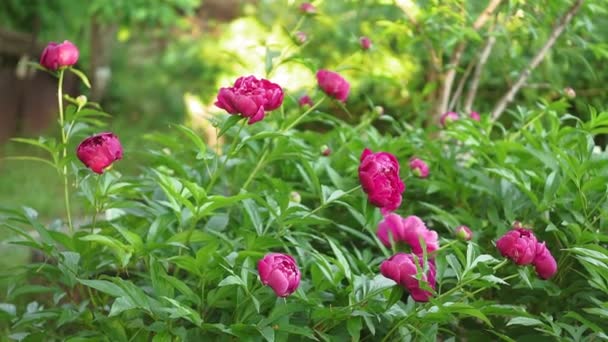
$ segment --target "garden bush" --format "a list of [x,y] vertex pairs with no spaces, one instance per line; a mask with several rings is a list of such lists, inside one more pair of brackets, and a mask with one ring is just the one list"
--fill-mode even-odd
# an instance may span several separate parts
[[[599,341],[608,339],[608,235],[606,231],[608,208],[608,152],[595,141],[608,132],[608,112],[588,105],[581,116],[570,92],[539,98],[525,105],[510,105],[498,114],[488,101],[477,113],[457,104],[436,116],[436,103],[422,103],[439,87],[434,83],[409,98],[420,113],[396,113],[404,98],[399,96],[398,76],[384,84],[389,75],[367,78],[363,70],[342,65],[343,51],[322,50],[317,53],[296,26],[279,54],[267,47],[263,73],[248,72],[228,81],[215,91],[216,115],[211,118],[213,136],[179,124],[140,137],[137,147],[123,151],[119,131],[107,132],[104,126],[109,115],[83,95],[72,99],[58,90],[60,137],[15,140],[41,148],[49,157],[21,156],[53,168],[63,182],[66,216],[49,222],[24,203],[0,209],[0,224],[15,235],[8,242],[34,250],[32,262],[2,271],[10,281],[0,304],[0,326],[8,340],[37,341],[165,341],[234,340],[269,341],[318,340],[322,341],[547,340]],[[65,73],[74,73],[87,85],[87,76],[73,67],[78,57],[77,47],[68,41],[46,47],[38,67],[57,76],[59,86]],[[353,60],[372,64],[392,42],[380,42],[367,36],[350,40]],[[295,90],[272,79],[278,67],[291,63],[303,66],[315,84]],[[306,25],[330,25],[318,6],[288,7]],[[142,161],[135,176],[122,174],[120,165],[133,156]],[[72,216],[70,201],[79,201],[85,212]],[[333,3],[324,2],[331,13]]]

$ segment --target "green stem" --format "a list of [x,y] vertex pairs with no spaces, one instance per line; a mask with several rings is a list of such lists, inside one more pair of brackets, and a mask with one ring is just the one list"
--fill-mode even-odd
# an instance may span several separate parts
[[63,147],[62,156],[63,167],[62,171],[64,190],[64,196],[65,206],[68,224],[69,232],[72,235],[74,231],[72,223],[70,204],[69,193],[69,185],[67,165],[67,147],[68,139],[65,128],[65,122],[63,104],[63,93],[62,91],[64,75],[64,69],[60,69],[59,74],[57,97],[58,102],[62,147]]
[[91,234],[93,234],[96,223],[97,216],[99,212],[98,193],[100,180],[102,176],[96,176],[95,190],[94,193],[94,211],[91,228]]
[[258,162],[254,168],[254,169],[249,175],[249,176],[245,182],[242,187],[243,190],[247,190],[246,189],[262,166],[270,152],[268,148],[266,147],[270,144],[265,144],[263,148],[264,150],[263,155],[259,158]]
[[[262,147],[263,152],[261,157],[258,160],[258,162],[243,185],[241,189],[245,190],[254,178],[258,172],[265,162],[270,152],[269,149],[270,144],[266,143],[263,148]],[[316,103],[312,106],[295,120],[285,128],[281,129],[280,133],[285,133],[296,125],[305,117],[310,113],[316,109],[326,98],[322,98],[321,100]]]
[[295,120],[285,128],[280,131],[284,133],[295,126],[296,125],[304,118],[310,113],[313,111],[324,102],[325,98],[324,96],[323,98],[316,103],[312,106]]
[[239,128],[230,150],[227,154],[223,162],[215,171],[207,187],[206,192],[210,191],[220,175],[226,167],[227,163],[230,158],[234,153],[238,144],[238,139],[242,130],[247,124],[247,120],[242,120],[242,123]]

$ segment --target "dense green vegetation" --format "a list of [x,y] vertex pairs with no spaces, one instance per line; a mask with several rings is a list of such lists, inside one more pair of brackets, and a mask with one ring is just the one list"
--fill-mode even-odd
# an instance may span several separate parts
[[[392,341],[485,340],[608,340],[608,317],[608,156],[605,145],[608,131],[608,74],[602,69],[608,58],[608,8],[603,1],[562,0],[552,1],[316,1],[310,9],[292,1],[243,1],[224,8],[214,1],[8,1],[0,5],[2,29],[33,33],[40,42],[71,40],[81,52],[76,67],[95,81],[91,90],[83,83],[80,93],[93,97],[99,68],[111,68],[111,77],[99,106],[71,101],[42,139],[7,142],[0,165],[0,340],[141,341],[256,340]],[[97,145],[83,155],[74,152],[84,138],[109,130],[118,136],[125,154],[101,175],[91,171]],[[237,78],[250,75],[269,80],[282,89],[261,82],[248,88],[265,91],[237,101]],[[386,260],[398,252],[416,253],[410,266],[387,271]],[[386,223],[392,211],[403,218],[415,215],[424,222],[415,229]],[[523,226],[535,239],[497,244],[500,238]],[[318,70],[334,70],[350,87],[344,99],[345,83],[317,79]],[[291,255],[295,264],[278,263],[265,258],[270,252]],[[462,224],[473,231],[470,241],[454,234]],[[264,119],[249,125],[241,116],[256,116],[260,105]],[[364,149],[393,154],[368,161]],[[428,174],[409,165],[417,157],[430,169]],[[555,258],[555,272],[537,241]],[[394,234],[387,240],[378,231],[384,224]],[[396,204],[399,178],[406,188]],[[309,95],[312,105],[299,105],[302,95]],[[371,47],[361,44],[360,37],[370,38]],[[72,73],[70,68],[50,74]]]

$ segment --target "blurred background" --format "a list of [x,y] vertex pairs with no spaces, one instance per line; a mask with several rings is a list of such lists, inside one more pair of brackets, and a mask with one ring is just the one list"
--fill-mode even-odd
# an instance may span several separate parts
[[[572,3],[565,0],[528,1],[524,0],[503,1],[486,28],[475,32],[470,25],[487,5],[486,1],[330,0],[313,2],[318,12],[309,16],[299,9],[301,1],[273,0],[1,0],[0,8],[0,153],[3,157],[33,154],[28,148],[10,141],[10,137],[56,135],[56,80],[27,66],[28,61],[38,61],[41,51],[49,41],[71,40],[79,47],[81,56],[77,66],[89,76],[93,88],[88,90],[74,79],[66,80],[66,91],[71,95],[85,94],[113,115],[109,129],[119,135],[130,157],[119,163],[120,172],[136,175],[146,143],[145,136],[150,132],[167,130],[169,123],[185,123],[199,130],[209,129],[208,119],[221,112],[212,106],[219,87],[231,85],[238,76],[251,74],[270,79],[286,88],[285,110],[297,110],[297,99],[302,95],[316,92],[314,74],[319,68],[338,70],[351,82],[352,92],[347,105],[353,121],[371,108],[382,106],[384,113],[419,126],[428,125],[437,99],[440,75],[447,67],[452,53],[459,42],[468,42],[458,67],[455,90],[459,79],[467,79],[478,60],[480,51],[490,36],[497,38],[482,76],[472,110],[487,114],[550,35],[553,25]],[[588,0],[535,72],[510,108],[561,99],[576,115],[585,116],[589,106],[606,109],[608,74],[604,67],[608,58],[608,9],[605,0]],[[60,177],[45,165],[3,158],[0,162],[0,207],[25,203],[49,220],[63,213]],[[358,43],[362,35],[371,38],[372,48],[365,52]],[[450,108],[457,111],[463,108],[462,99],[455,98]]]

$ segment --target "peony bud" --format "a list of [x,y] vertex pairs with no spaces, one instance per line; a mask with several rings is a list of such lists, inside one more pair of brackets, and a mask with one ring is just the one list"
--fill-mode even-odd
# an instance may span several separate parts
[[323,145],[321,148],[321,154],[326,157],[330,155],[332,151],[331,152],[331,148],[326,145]]
[[316,75],[319,86],[327,95],[338,100],[342,102],[346,102],[350,90],[350,86],[348,82],[337,73],[325,70],[319,70]]
[[[383,276],[393,280],[406,289],[415,301],[420,302],[427,302],[432,295],[431,292],[420,288],[420,282],[427,282],[432,289],[435,289],[436,266],[433,260],[429,260],[425,266],[424,259],[412,254],[398,253],[383,262],[380,266],[380,271]],[[420,281],[417,278],[418,270],[424,270],[428,265],[428,271],[420,275]]]
[[399,176],[400,165],[395,156],[386,152],[382,152],[374,153],[370,150],[366,148],[363,152],[360,158],[360,165],[358,171],[360,182],[365,193],[367,193],[370,203],[382,209],[383,212],[389,212],[393,211],[399,207],[402,201],[402,194],[406,188]]
[[258,271],[261,282],[265,285],[271,287],[277,296],[282,297],[286,297],[293,293],[299,286],[301,275],[295,260],[291,256],[279,253],[267,253],[265,257],[258,262]]
[[420,239],[423,240],[426,246],[426,253],[430,253],[439,249],[438,234],[434,231],[428,229],[423,221],[418,217],[413,215],[405,218],[391,212],[385,216],[378,226],[377,236],[386,247],[391,247],[391,241],[397,243],[404,243],[410,246],[414,254],[421,255],[424,253]]
[[315,14],[316,12],[316,7],[310,3],[309,2],[305,2],[300,5],[300,10],[302,13],[309,14]]
[[282,105],[284,94],[280,86],[265,79],[258,79],[254,76],[238,77],[233,87],[224,87],[220,88],[215,105],[220,108],[225,110],[230,114],[240,115],[249,119],[248,123],[252,124],[263,119],[266,111],[272,111],[278,108]]
[[565,95],[568,99],[572,99],[576,98],[576,93],[574,89],[570,87],[565,87],[563,91]]
[[123,155],[123,150],[120,142],[117,136],[110,132],[106,132],[88,138],[80,143],[77,149],[77,156],[81,162],[82,162],[95,173],[102,174],[114,161],[122,159]]
[[359,38],[360,45],[363,50],[368,50],[371,48],[372,44],[372,43],[369,37],[364,36]]
[[473,112],[470,113],[470,118],[475,121],[480,121],[480,116],[478,112],[473,111]]
[[71,66],[77,63],[79,56],[79,50],[74,44],[66,40],[62,43],[50,42],[44,49],[40,58],[40,64],[44,67],[50,70],[56,70]]
[[459,119],[459,117],[458,113],[454,112],[447,112],[443,114],[442,114],[440,118],[440,122],[443,127],[445,127],[450,123]]
[[375,113],[379,116],[383,115],[384,113],[384,107],[380,106],[374,106],[373,111],[374,109],[374,113]]
[[470,241],[473,235],[472,231],[466,226],[462,225],[458,227],[457,227],[455,231],[455,234],[458,239],[462,241]]
[[554,276],[557,271],[557,265],[556,261],[549,250],[546,247],[544,243],[537,243],[536,248],[536,255],[533,261],[534,266],[536,271],[540,278],[544,279],[548,279]]
[[78,107],[80,109],[86,105],[88,101],[87,97],[84,95],[80,95],[75,99]]
[[301,31],[299,31],[295,33],[295,37],[296,41],[300,44],[304,44],[307,40],[308,39],[307,34]]
[[300,193],[296,191],[291,191],[289,197],[290,202],[293,202],[298,204],[301,203],[301,197]]
[[509,258],[519,265],[527,265],[532,263],[536,255],[536,251],[537,239],[531,230],[523,228],[516,228],[508,232],[497,241],[496,245],[502,256]]
[[298,101],[299,106],[302,107],[307,105],[309,106],[313,106],[314,104],[311,98],[307,95],[304,95],[300,97]]
[[409,164],[410,168],[415,175],[420,178],[427,178],[429,174],[429,168],[427,164],[422,160],[418,158],[412,158]]

